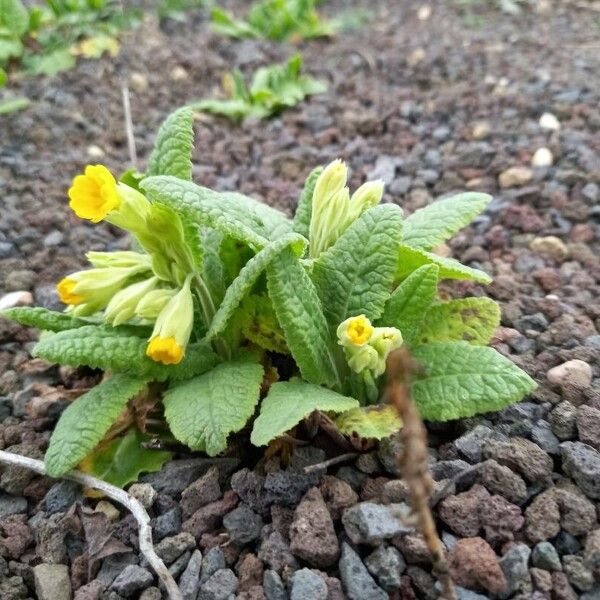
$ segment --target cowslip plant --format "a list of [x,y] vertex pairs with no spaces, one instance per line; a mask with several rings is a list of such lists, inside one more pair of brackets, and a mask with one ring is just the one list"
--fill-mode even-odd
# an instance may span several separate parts
[[223,86],[230,99],[225,100],[207,99],[191,105],[197,110],[225,116],[234,119],[241,119],[249,116],[253,116],[261,119],[275,115],[286,108],[295,106],[308,96],[325,92],[327,88],[324,83],[312,77],[301,73],[303,59],[300,54],[296,54],[283,64],[278,64],[260,68],[256,71],[249,87],[244,81],[242,74],[238,71],[225,75]]
[[[293,219],[243,194],[210,190],[191,182],[192,110],[184,107],[167,118],[160,131],[146,172],[118,183],[103,166],[91,166],[75,179],[68,196],[76,215],[93,222],[106,221],[131,233],[137,250],[87,253],[93,268],[66,276],[58,285],[59,296],[69,307],[64,313],[25,307],[6,310],[4,316],[46,331],[32,353],[53,362],[101,369],[106,373],[102,383],[73,402],[63,413],[51,437],[45,460],[49,474],[56,476],[77,465],[104,464],[103,456],[135,438],[119,441],[137,413],[161,414],[173,437],[190,448],[213,456],[226,450],[229,436],[251,426],[250,441],[262,447],[294,428],[315,411],[325,414],[344,435],[380,439],[398,430],[402,425],[382,400],[387,355],[404,344],[422,367],[412,383],[412,395],[425,420],[444,421],[502,408],[534,389],[535,383],[509,360],[486,345],[499,323],[499,307],[485,296],[441,301],[436,289],[441,279],[458,279],[489,283],[487,274],[432,251],[481,212],[491,198],[484,194],[466,193],[437,201],[405,218],[397,204],[380,204],[384,185],[379,181],[367,182],[351,193],[347,185],[347,168],[339,159],[308,175]],[[168,439],[166,426],[159,434]]]
[[227,12],[215,7],[212,11],[212,27],[216,32],[235,38],[266,38],[279,41],[293,39],[303,39],[327,36],[334,34],[337,30],[335,22],[322,20],[315,8],[318,0],[260,0],[253,5],[248,12],[246,20],[237,19]]

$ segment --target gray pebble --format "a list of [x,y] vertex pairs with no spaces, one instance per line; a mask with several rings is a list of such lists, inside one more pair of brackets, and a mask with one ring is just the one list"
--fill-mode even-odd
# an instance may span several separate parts
[[577,484],[588,497],[592,499],[600,499],[600,453],[590,446],[579,442],[565,442],[561,444],[562,466],[564,471],[575,480]]
[[381,588],[377,585],[358,555],[347,543],[342,543],[342,554],[339,564],[339,569],[341,578],[346,594],[350,600],[388,600],[388,594]]
[[198,596],[198,600],[228,600],[235,592],[238,586],[238,579],[235,574],[231,569],[225,568],[217,571],[202,585]]
[[532,562],[533,566],[548,571],[558,571],[562,570],[562,567],[559,556],[554,546],[550,542],[542,541],[534,547],[532,555]]
[[385,546],[381,545],[366,558],[364,562],[367,568],[376,579],[381,587],[390,592],[399,587],[401,583],[400,577],[406,568],[406,563],[398,550],[391,546]]
[[382,541],[403,533],[411,532],[415,528],[406,525],[403,521],[411,512],[409,506],[404,503],[385,505],[377,504],[370,502],[361,502],[345,510],[342,516],[342,520],[346,533],[354,543],[377,545]]
[[153,576],[148,570],[143,568],[138,565],[129,565],[116,577],[111,586],[111,590],[126,598],[131,597],[149,586],[153,583]]
[[304,568],[294,572],[290,579],[289,587],[290,589],[290,600],[326,600],[328,595],[328,589],[324,579],[308,568]]

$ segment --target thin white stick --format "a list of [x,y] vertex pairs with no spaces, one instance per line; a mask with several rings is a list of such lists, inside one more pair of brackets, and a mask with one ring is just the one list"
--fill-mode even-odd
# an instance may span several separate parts
[[135,140],[133,129],[129,89],[127,85],[123,85],[121,88],[126,132],[130,159],[133,168],[137,170],[137,156]]
[[[94,488],[102,492],[108,497],[126,507],[132,514],[138,523],[139,531],[139,544],[140,550],[159,578],[164,583],[170,600],[183,600],[183,595],[165,564],[155,552],[152,540],[152,530],[150,526],[150,517],[141,503],[136,499],[123,490],[94,477],[77,471],[73,470],[64,475],[63,478],[77,482],[87,487]],[[25,467],[41,475],[47,475],[45,467],[42,461],[0,450],[0,463]]]

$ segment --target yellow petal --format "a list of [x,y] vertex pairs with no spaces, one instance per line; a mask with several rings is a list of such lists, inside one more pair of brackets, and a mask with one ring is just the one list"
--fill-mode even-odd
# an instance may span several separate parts
[[350,319],[347,328],[347,336],[352,343],[359,346],[365,344],[370,339],[374,329],[368,319],[363,314],[354,318]]
[[67,277],[60,281],[57,286],[57,291],[59,295],[60,300],[65,304],[75,305],[80,304],[84,301],[84,297],[80,295],[73,293],[73,290],[77,282],[74,280]]
[[96,223],[105,218],[108,213],[119,208],[121,201],[118,194],[116,181],[108,169],[102,165],[88,165],[85,170],[84,174],[76,176],[68,193],[71,208],[79,217]]
[[174,337],[162,338],[157,336],[151,339],[146,350],[146,355],[155,361],[166,365],[177,364],[183,359],[184,354],[184,350],[176,341]]

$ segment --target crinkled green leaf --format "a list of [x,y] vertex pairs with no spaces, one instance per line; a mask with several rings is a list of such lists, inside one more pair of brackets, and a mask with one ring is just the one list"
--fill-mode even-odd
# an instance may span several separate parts
[[188,345],[185,358],[178,365],[164,365],[153,361],[145,355],[147,340],[130,334],[127,329],[123,332],[116,328],[89,325],[61,332],[43,338],[33,349],[32,355],[53,362],[77,366],[81,365],[96,368],[135,375],[159,381],[170,379],[184,379],[206,371],[216,364],[217,358],[207,341]]
[[322,304],[325,316],[330,327],[334,330],[345,318],[362,314],[373,320],[379,317],[389,296],[395,274],[402,227],[402,213],[400,208],[392,204],[383,204],[366,211],[343,233],[333,246],[319,256],[314,263],[311,276]]
[[315,287],[300,262],[291,249],[286,249],[273,260],[267,268],[267,282],[269,294],[279,322],[284,332],[289,349],[304,378],[311,383],[342,387],[336,366],[326,320]]
[[256,295],[252,294],[244,298],[237,313],[239,317],[239,325],[242,335],[256,345],[266,350],[283,354],[289,354],[289,349],[273,308],[272,303],[268,295]]
[[379,440],[389,436],[396,432],[402,428],[402,422],[399,417],[395,408],[389,405],[375,405],[377,406],[361,407],[356,408],[338,415],[335,419],[335,423],[342,434],[350,436],[356,435],[362,438]]
[[491,277],[484,272],[467,266],[454,259],[442,257],[426,251],[415,248],[402,244],[399,251],[396,279],[401,280],[420,267],[427,264],[436,264],[439,268],[439,279],[448,279],[471,280],[484,284],[488,284],[492,281]]
[[45,463],[48,474],[53,477],[60,477],[76,466],[97,446],[125,408],[129,400],[141,391],[147,384],[147,379],[117,373],[111,378],[105,380],[71,403],[62,414],[52,434],[45,457]]
[[399,328],[405,343],[410,344],[414,341],[427,310],[436,296],[439,267],[433,263],[420,267],[409,275],[394,291],[386,303],[383,314],[379,320],[381,325]]
[[460,418],[470,417],[476,414],[499,410],[520,400],[537,386],[535,382],[512,362],[492,348],[472,345],[466,342],[437,342],[416,347],[413,351],[413,358],[421,364],[424,372],[417,375],[412,384],[412,397],[424,419],[434,421],[444,421]]
[[44,330],[57,332],[84,326],[90,323],[83,319],[76,318],[69,314],[50,310],[40,307],[14,307],[0,312],[1,316],[27,326]]
[[431,250],[445,241],[471,222],[475,217],[483,211],[492,198],[489,194],[467,192],[436,201],[423,208],[417,210],[405,220],[403,242],[412,247],[427,251]]
[[292,428],[315,410],[337,412],[343,412],[355,408],[359,405],[357,400],[340,394],[331,390],[296,379],[285,382],[279,382],[272,385],[266,398],[262,401],[260,414],[255,421],[250,441],[256,446],[263,446]]
[[214,456],[226,449],[228,435],[243,428],[253,413],[258,402],[263,375],[263,369],[261,365],[245,361],[231,361],[219,365],[210,371],[193,379],[171,386],[164,396],[165,417],[175,437],[193,449],[205,451],[209,456]]
[[298,234],[290,233],[267,245],[245,264],[238,276],[227,289],[223,300],[213,319],[207,335],[207,339],[212,339],[224,331],[231,316],[244,297],[251,289],[260,275],[274,258],[286,248],[291,247],[295,254],[301,256],[307,244],[307,240]]
[[171,207],[196,223],[214,228],[226,235],[250,245],[256,251],[265,246],[270,240],[274,240],[291,231],[292,227],[291,221],[278,211],[243,195],[232,192],[220,193],[170,176],[159,176],[145,179],[141,186],[152,200]]
[[191,180],[192,170],[192,164],[191,159],[194,143],[193,118],[193,111],[187,107],[183,107],[169,115],[161,126],[157,136],[155,146],[150,156],[149,160],[147,176],[164,175],[176,177],[185,180]]
[[29,14],[27,9],[21,0],[0,0],[0,27],[6,29],[12,34],[19,37],[27,32],[29,25]]
[[305,182],[304,186],[300,195],[293,222],[294,231],[302,235],[308,240],[310,224],[312,213],[312,199],[317,179],[323,171],[323,167],[319,166],[312,170]]
[[131,429],[123,436],[112,440],[108,445],[100,447],[84,460],[78,467],[83,471],[120,488],[124,488],[127,484],[138,480],[140,474],[159,471],[166,462],[172,458],[172,453],[167,451],[159,451],[146,448],[142,445],[150,438],[135,429]]
[[420,343],[455,341],[465,341],[475,345],[487,345],[500,323],[500,309],[497,303],[489,298],[481,297],[472,297],[470,298],[457,299],[433,305],[426,313],[419,336]]

